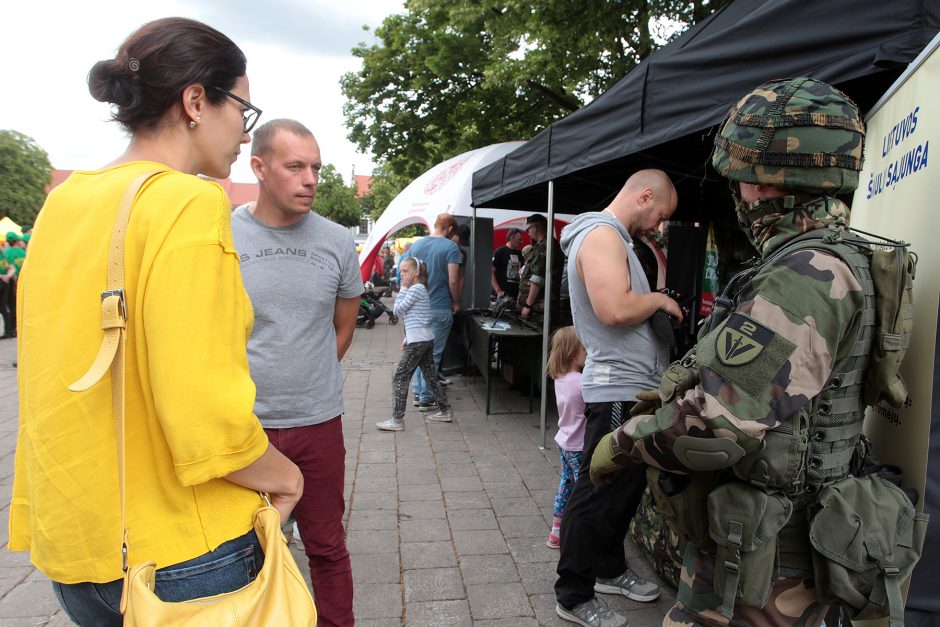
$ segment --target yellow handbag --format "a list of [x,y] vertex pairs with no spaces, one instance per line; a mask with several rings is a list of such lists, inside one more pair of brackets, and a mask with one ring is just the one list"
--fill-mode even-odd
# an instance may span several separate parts
[[121,605],[125,625],[137,627],[189,626],[193,627],[276,626],[303,627],[316,625],[317,615],[312,596],[291,554],[280,528],[280,514],[272,507],[266,495],[262,495],[267,504],[258,509],[254,516],[254,528],[265,556],[264,564],[256,578],[246,586],[233,592],[176,603],[163,602],[154,593],[156,563],[150,562],[127,568],[128,535],[125,517],[125,422],[124,349],[126,321],[124,282],[124,239],[133,203],[144,183],[160,171],[141,174],[129,185],[122,198],[109,247],[108,289],[101,294],[103,341],[94,362],[84,376],[68,387],[73,391],[84,391],[96,383],[110,370],[112,377],[113,406],[119,462],[119,479],[123,536],[122,544],[124,583]]

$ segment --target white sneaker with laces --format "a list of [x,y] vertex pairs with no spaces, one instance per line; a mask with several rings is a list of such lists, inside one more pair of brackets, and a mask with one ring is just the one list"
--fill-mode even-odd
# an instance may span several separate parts
[[386,431],[400,431],[404,430],[404,421],[401,419],[392,418],[385,421],[380,422],[376,423],[376,427],[381,430]]

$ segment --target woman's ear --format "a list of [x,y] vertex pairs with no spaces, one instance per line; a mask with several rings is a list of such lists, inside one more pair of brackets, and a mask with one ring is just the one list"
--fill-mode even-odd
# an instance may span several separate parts
[[183,121],[187,124],[194,121],[197,126],[200,122],[202,114],[206,105],[206,94],[204,86],[199,84],[193,84],[186,87],[183,91],[181,98],[181,103],[183,111]]

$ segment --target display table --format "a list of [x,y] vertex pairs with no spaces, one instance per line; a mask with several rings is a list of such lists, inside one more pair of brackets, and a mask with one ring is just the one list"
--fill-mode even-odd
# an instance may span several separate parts
[[497,319],[481,315],[466,316],[466,334],[469,358],[486,380],[486,400],[485,413],[490,416],[491,381],[492,373],[491,366],[494,355],[499,347],[501,359],[511,363],[520,369],[520,373],[529,378],[529,414],[534,410],[532,406],[534,383],[541,378],[541,355],[542,333],[520,325],[516,320]]

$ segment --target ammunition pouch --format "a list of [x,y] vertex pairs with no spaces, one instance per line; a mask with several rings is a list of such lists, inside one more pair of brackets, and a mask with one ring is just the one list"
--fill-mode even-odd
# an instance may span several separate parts
[[868,475],[863,477],[849,477],[823,488],[811,509],[813,513],[809,530],[817,597],[821,603],[835,604],[844,609],[853,621],[889,617],[889,627],[903,625],[904,604],[899,586],[909,577],[921,554],[929,516],[916,512],[909,498],[900,488],[878,475]]
[[779,572],[778,533],[788,522],[793,512],[793,503],[782,495],[766,493],[744,482],[733,481],[717,487],[708,496],[708,516],[709,534],[717,546],[715,553],[714,591],[722,598],[721,614],[730,620],[736,603],[759,608],[764,606],[768,599],[774,582]]
[[647,470],[647,484],[658,510],[662,514],[670,528],[678,535],[694,545],[712,553],[716,547],[708,533],[708,495],[718,483],[719,473],[694,473],[690,475],[678,475],[650,466]]
[[664,372],[659,389],[660,400],[664,406],[699,383],[699,373],[695,351],[694,347],[682,359],[672,362]]

